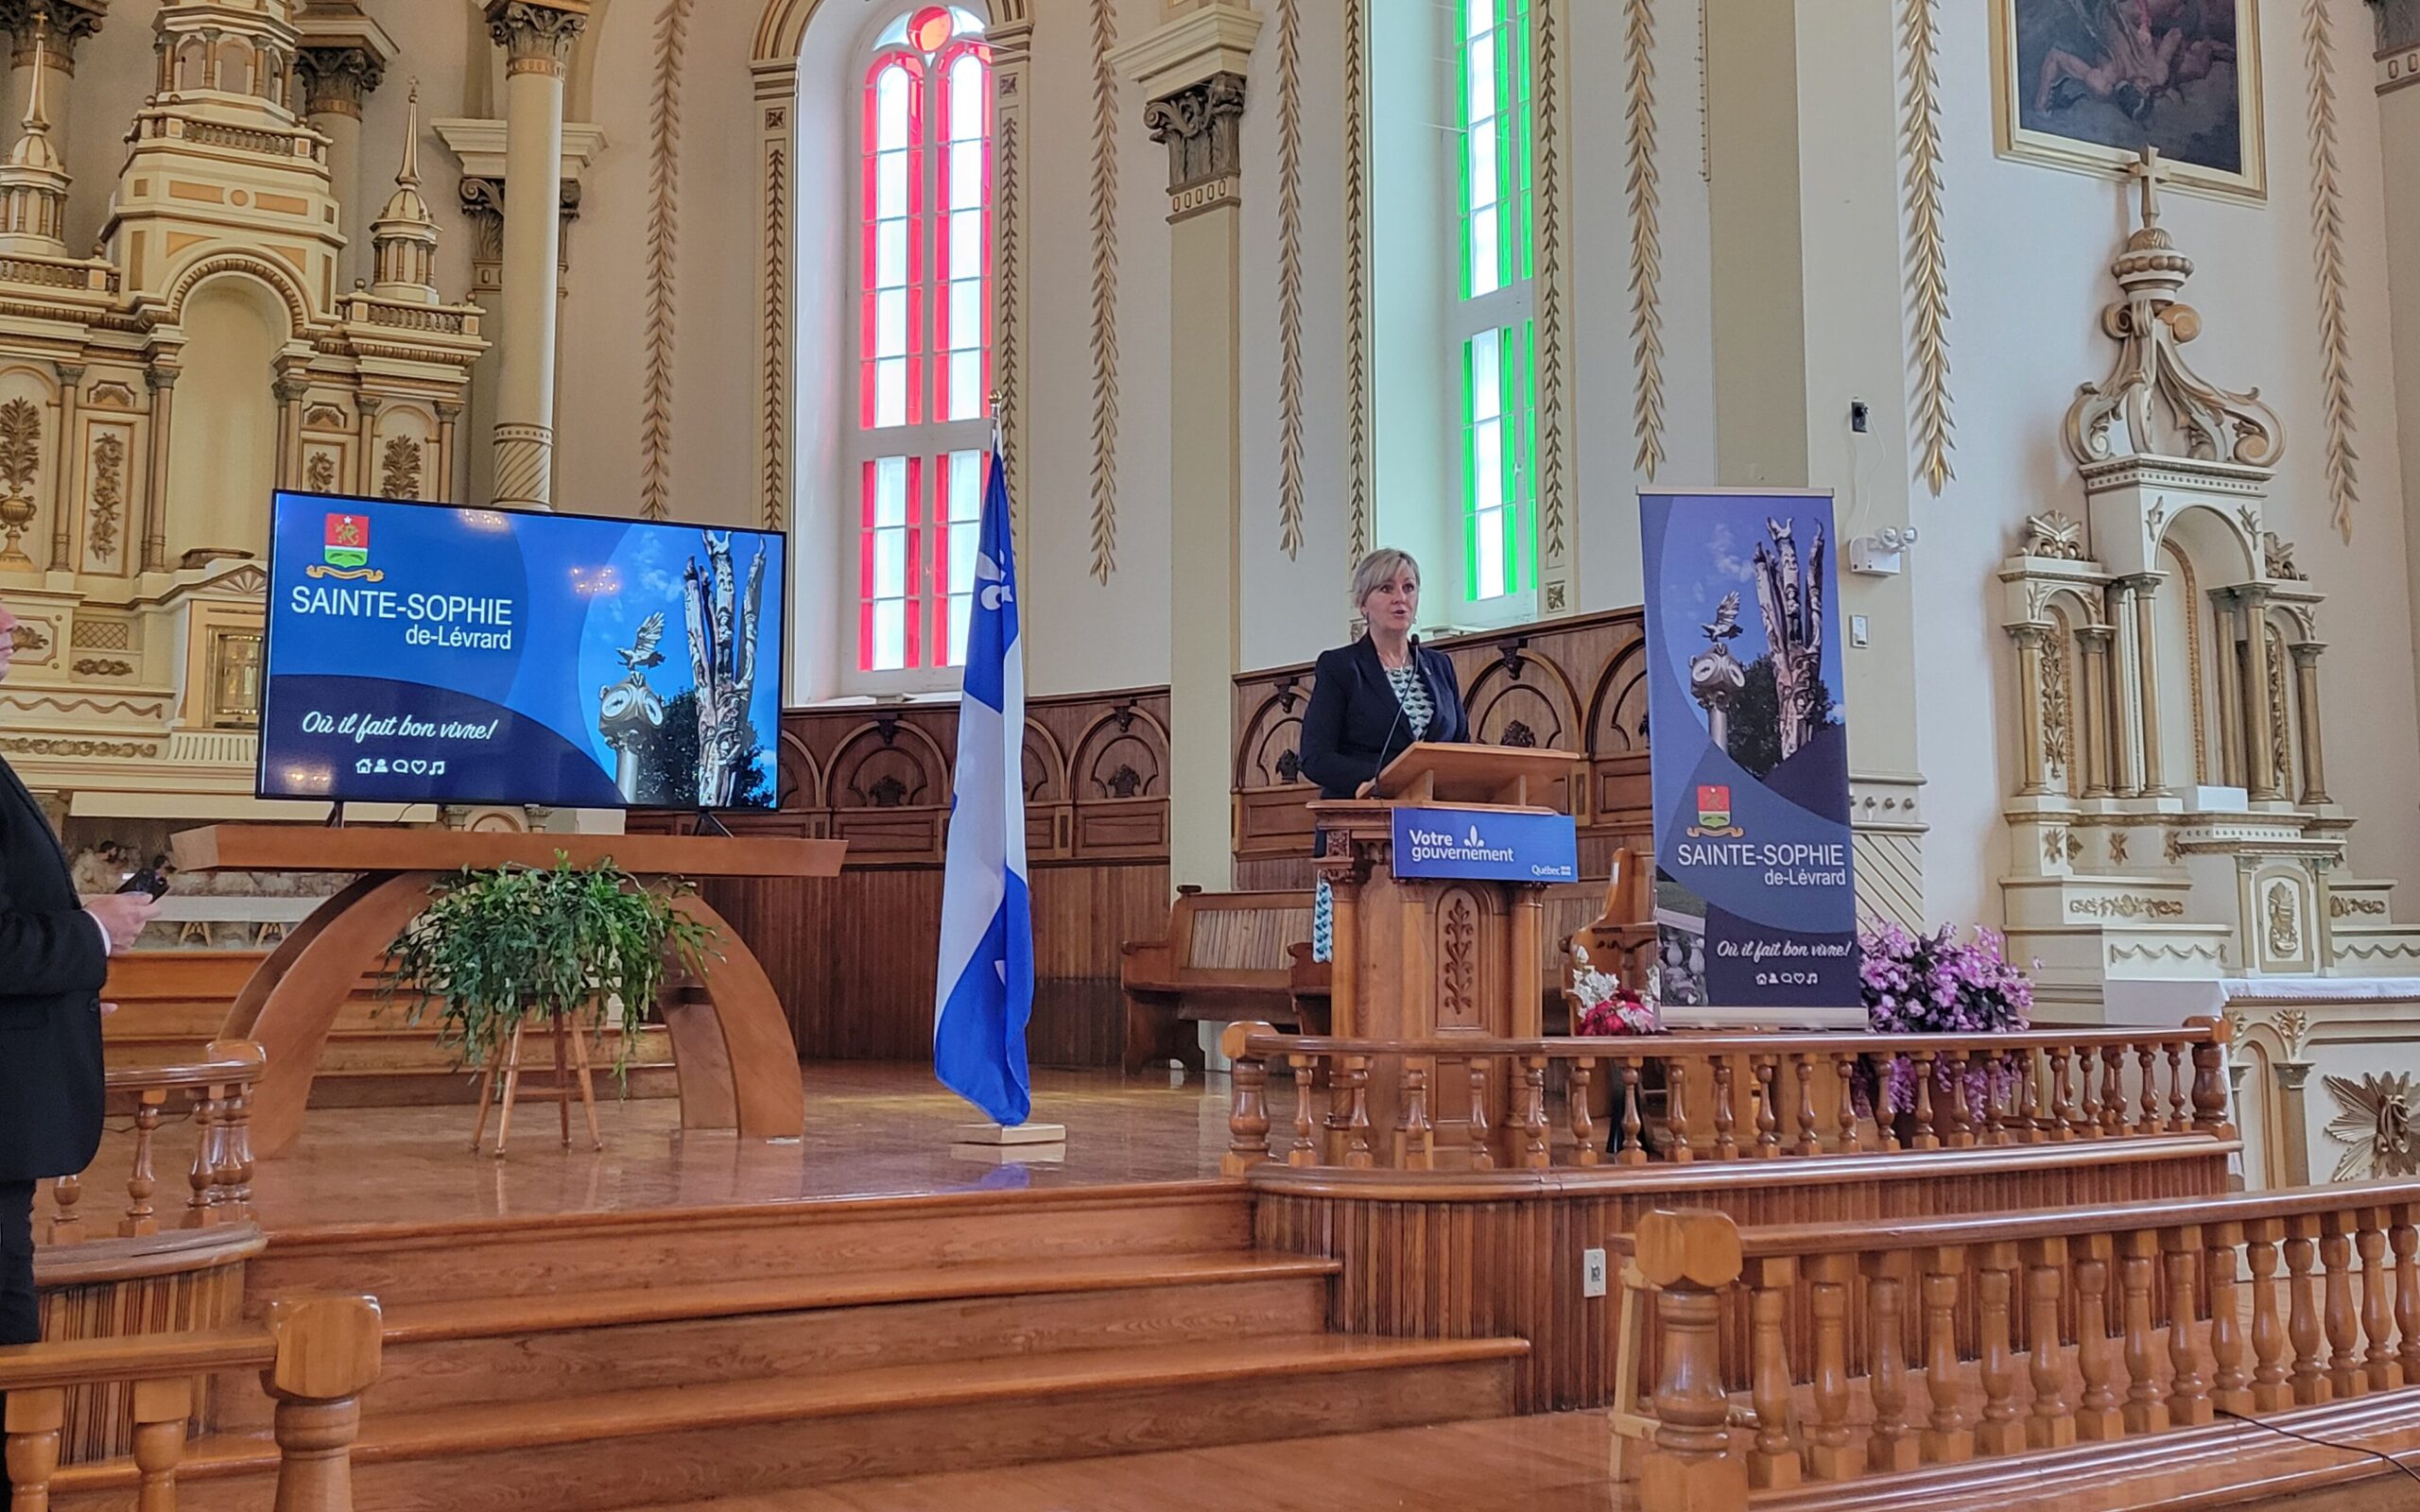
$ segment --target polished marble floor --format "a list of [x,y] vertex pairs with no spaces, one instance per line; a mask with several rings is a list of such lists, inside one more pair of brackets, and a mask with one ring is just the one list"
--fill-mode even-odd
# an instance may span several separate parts
[[[979,1156],[953,1143],[953,1133],[980,1116],[934,1080],[929,1066],[846,1062],[804,1067],[808,1113],[804,1138],[794,1143],[741,1143],[729,1134],[681,1131],[674,1098],[600,1102],[603,1151],[589,1148],[576,1115],[574,1146],[562,1147],[553,1105],[528,1101],[518,1111],[505,1160],[469,1150],[474,1110],[467,1107],[313,1110],[292,1153],[258,1163],[254,1206],[268,1231],[344,1224],[630,1211],[836,1197],[1177,1181],[1215,1176],[1226,1143],[1227,1086],[1223,1077],[1124,1081],[1114,1072],[1035,1072],[1033,1120],[1066,1126],[1064,1147]],[[164,1128],[157,1161],[165,1195],[191,1155],[190,1132]],[[129,1169],[128,1133],[113,1128],[94,1175]]]

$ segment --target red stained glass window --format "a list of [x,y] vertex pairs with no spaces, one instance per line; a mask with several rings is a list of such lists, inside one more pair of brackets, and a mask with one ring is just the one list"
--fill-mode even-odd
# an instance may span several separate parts
[[957,663],[962,652],[982,461],[989,445],[992,368],[993,112],[989,52],[978,18],[959,7],[927,6],[901,17],[884,33],[863,76],[856,417],[862,509],[858,543],[858,668],[865,672],[916,670]]

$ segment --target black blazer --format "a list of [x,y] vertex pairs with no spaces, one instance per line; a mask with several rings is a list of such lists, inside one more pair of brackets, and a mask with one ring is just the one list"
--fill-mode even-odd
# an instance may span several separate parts
[[83,912],[60,842],[31,795],[5,762],[0,762],[0,1181],[26,1181],[79,1173],[92,1161],[100,1142],[104,1099],[104,1066],[98,1002],[107,969],[107,950],[99,926]]
[[1304,719],[1298,755],[1303,775],[1319,784],[1323,799],[1350,799],[1408,747],[1419,741],[1460,743],[1470,740],[1467,721],[1453,666],[1443,654],[1411,641],[1414,661],[1426,682],[1434,712],[1426,730],[1411,729],[1374,647],[1366,635],[1351,644],[1327,651],[1317,660],[1313,691]]

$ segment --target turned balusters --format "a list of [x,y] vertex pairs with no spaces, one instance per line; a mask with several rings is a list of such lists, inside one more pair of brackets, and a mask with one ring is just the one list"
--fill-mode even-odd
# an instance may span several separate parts
[[1751,1057],[1751,1067],[1755,1085],[1753,1093],[1755,1104],[1755,1157],[1760,1160],[1775,1159],[1779,1154],[1775,1057],[1769,1056]]
[[1934,1464],[1962,1462],[1973,1457],[1977,1436],[1961,1406],[1962,1388],[1957,1333],[1960,1284],[1964,1267],[1964,1251],[1955,1246],[1936,1246],[1923,1251],[1920,1257],[1920,1284],[1924,1319],[1927,1386],[1932,1408],[1921,1440],[1924,1460]]
[[2391,1211],[2390,1243],[2394,1256],[2395,1293],[2394,1311],[2401,1384],[2420,1386],[2420,1228],[2415,1228],[2413,1205],[2398,1205]]
[[2210,1375],[2204,1371],[2196,1308],[2201,1241],[2199,1228],[2188,1227],[2162,1231],[2159,1240],[2167,1280],[2168,1342],[2170,1366],[2170,1388],[2166,1402],[2169,1426],[2180,1427],[2205,1425],[2214,1419]]
[[1370,1057],[1357,1054],[1345,1056],[1343,1075],[1347,1107],[1344,1133],[1345,1164],[1348,1169],[1372,1168],[1374,1163],[1372,1122],[1369,1111],[1368,1091]]
[[[1859,1058],[1854,1052],[1838,1055],[1835,1062],[1838,1089],[1837,1118],[1840,1129],[1840,1149],[1844,1154],[1861,1153],[1864,1147],[1855,1099],[1855,1074]],[[1881,1111],[1876,1108],[1876,1121],[1880,1123]]]
[[2255,1365],[2251,1393],[2252,1410],[2265,1414],[2282,1410],[2293,1402],[2286,1356],[2288,1341],[2278,1304],[2279,1244],[2284,1234],[2284,1225],[2278,1220],[2258,1220],[2247,1225],[2246,1257],[2253,1285],[2253,1318],[2251,1337]]
[[2187,1133],[2194,1125],[2188,1110],[2186,1081],[2183,1069],[2184,1046],[2183,1041],[2169,1041],[2164,1044],[2168,1065],[2169,1080],[2169,1108],[2168,1130],[2171,1133]]
[[2076,1241],[2080,1253],[2075,1268],[2078,1307],[2078,1362],[2082,1389],[2076,1415],[2078,1437],[2100,1442],[2121,1436],[2125,1427],[2114,1387],[2114,1349],[2109,1329],[2110,1263],[2114,1247],[2106,1235],[2086,1235]]
[[1618,1163],[1633,1165],[1645,1164],[1649,1158],[1644,1133],[1645,1124],[1641,1108],[1641,1064],[1636,1058],[1626,1057],[1619,1062],[1620,1131],[1621,1148],[1616,1158]]
[[2065,1045],[2053,1045],[2049,1051],[2052,1072],[2052,1093],[2049,1135],[2054,1142],[2066,1142],[2076,1138],[2082,1115],[2076,1104],[2073,1085],[2070,1080],[2070,1049]]
[[1545,1056],[1524,1056],[1521,1060],[1521,1088],[1518,1118],[1521,1134],[1521,1164],[1526,1168],[1544,1168],[1551,1164],[1551,1158],[1545,1093],[1547,1061]]
[[1967,1148],[1976,1145],[1975,1130],[1976,1119],[1972,1111],[1968,1087],[1969,1055],[1963,1051],[1952,1051],[1945,1057],[1947,1103],[1945,1144],[1951,1148]]
[[2066,1448],[2075,1442],[2077,1430],[2073,1409],[2066,1395],[2066,1365],[2060,1332],[2060,1307],[2069,1251],[2065,1238],[2053,1236],[2028,1241],[2022,1248],[2027,1277],[2027,1320],[2030,1336],[2029,1372],[2032,1388],[2032,1407],[2026,1425],[2026,1447],[2038,1450]]
[[1688,1162],[1694,1160],[1696,1153],[1687,1118],[1686,1104],[1687,1062],[1679,1057],[1664,1061],[1667,1077],[1667,1130],[1669,1142],[1668,1159],[1675,1162]]
[[2157,1233],[2136,1230],[2117,1235],[2122,1347],[2121,1359],[2130,1382],[2122,1409],[2125,1431],[2133,1435],[2164,1431],[2168,1426],[2167,1406],[2154,1373],[2152,1295],[2154,1267],[2160,1251]]
[[1313,1097],[1317,1076],[1317,1057],[1293,1052],[1288,1057],[1295,1091],[1295,1108],[1292,1128],[1293,1137],[1286,1163],[1293,1167],[1309,1167],[1319,1164],[1319,1130],[1325,1122],[1325,1114],[1314,1117]]
[[202,1227],[217,1220],[212,1210],[217,1199],[218,1172],[225,1160],[222,1151],[226,1088],[212,1085],[197,1095],[192,1123],[196,1130],[196,1149],[188,1176],[190,1192],[183,1222],[186,1228]]
[[121,1237],[147,1236],[159,1231],[152,1200],[156,1180],[153,1157],[155,1141],[166,1099],[165,1088],[142,1090],[135,1109],[135,1138],[131,1168],[128,1182],[129,1207],[117,1228]]
[[2223,1221],[2204,1228],[2203,1269],[2210,1301],[2211,1320],[2209,1343],[2212,1361],[2211,1400],[2216,1412],[2244,1417],[2255,1410],[2250,1376],[2244,1370],[2244,1341],[2239,1299],[2238,1253],[2245,1242],[2244,1225]]
[[1737,1160],[1739,1151],[1736,1137],[1737,1125],[1733,1065],[1728,1057],[1717,1056],[1712,1063],[1714,1158],[1719,1160]]
[[1813,1098],[1813,1078],[1816,1067],[1812,1057],[1801,1054],[1792,1056],[1796,1074],[1798,1139],[1795,1153],[1802,1158],[1817,1157],[1823,1153]]
[[2322,1334],[2313,1272],[2318,1227],[2315,1217],[2299,1216],[2288,1221],[2285,1253],[2289,1304],[2288,1337],[2294,1354],[2290,1379],[2292,1400],[2297,1405],[2315,1405],[2330,1400],[2329,1383],[2321,1366]]
[[2320,1258],[2325,1268],[2324,1328],[2332,1351],[2327,1362],[2327,1379],[2333,1400],[2344,1400],[2360,1393],[2361,1383],[2359,1329],[2354,1301],[2351,1269],[2352,1246],[2346,1215],[2339,1211],[2321,1214]]
[[1745,1507],[1748,1495],[1746,1456],[1734,1452],[1720,1351],[1721,1290],[1739,1279],[1742,1263],[1737,1229],[1720,1213],[1654,1211],[1638,1222],[1634,1252],[1639,1273],[1659,1291],[1656,1306],[1661,1365],[1651,1399],[1656,1425],[1640,1478],[1639,1500],[1648,1512]]
[[2123,1047],[2111,1045],[2101,1047],[2100,1054],[2101,1072],[2100,1127],[2104,1137],[2121,1137],[2125,1131],[2126,1105],[2122,1085]]
[[1920,1052],[1914,1057],[1914,1133],[1912,1147],[1921,1150],[1939,1149],[1943,1143],[1934,1125],[1932,1091],[1935,1060],[1931,1053]]
[[1813,1320],[1814,1365],[1811,1395],[1816,1417],[1806,1435],[1806,1469],[1815,1479],[1829,1481],[1852,1478],[1863,1469],[1863,1458],[1851,1450],[1848,1416],[1850,1401],[1847,1330],[1850,1288],[1855,1284],[1857,1270],[1854,1256],[1836,1254],[1816,1258],[1810,1268],[1809,1302]]
[[2364,1356],[2364,1389],[2374,1392],[2393,1389],[2397,1383],[2394,1345],[2389,1331],[2391,1277],[2385,1263],[2386,1245],[2385,1215],[2377,1210],[2364,1210],[2359,1214],[2356,1243],[2361,1277],[2360,1325],[2367,1348]]
[[2138,1071],[2140,1079],[2139,1116],[2134,1131],[2141,1136],[2161,1133],[2165,1126],[2158,1095],[2156,1073],[2157,1047],[2150,1042],[2137,1046]]
[[2006,1242],[1982,1246],[1976,1251],[1979,1375],[1985,1400],[1974,1441],[1979,1452],[1990,1456],[2014,1453],[2026,1448],[2027,1431],[2015,1400],[2016,1378],[2012,1335],[2014,1281],[2018,1267],[2017,1246]]
[[1797,1263],[1785,1256],[1757,1262],[1751,1305],[1751,1398],[1757,1424],[1749,1458],[1750,1484],[1758,1489],[1796,1486],[1802,1479],[1801,1454],[1791,1420],[1792,1383],[1786,1344],[1789,1298],[1797,1280]]
[[1400,1112],[1393,1139],[1393,1164],[1396,1169],[1426,1170],[1434,1168],[1434,1130],[1427,1105],[1427,1068],[1420,1059],[1406,1057],[1400,1072]]
[[1267,1066],[1265,1059],[1251,1048],[1248,1031],[1254,1025],[1234,1024],[1223,1033],[1223,1047],[1232,1058],[1231,1081],[1230,1144],[1220,1162],[1223,1175],[1240,1175],[1269,1159],[1268,1138],[1270,1125],[1266,1100]]
[[2079,1046],[2076,1052],[2077,1077],[2080,1089],[2079,1116],[2075,1128],[2075,1138],[2097,1139],[2102,1135],[2101,1107],[2095,1072],[2095,1052],[2092,1046]]
[[1569,1074],[1567,1100],[1569,1120],[1576,1161],[1582,1166],[1597,1165],[1600,1158],[1597,1145],[1594,1115],[1590,1106],[1595,1069],[1593,1057],[1582,1057],[1573,1061]]
[[1904,1349],[1904,1276],[1908,1256],[1898,1252],[1870,1252],[1861,1258],[1861,1269],[1867,1280],[1870,1348],[1869,1390],[1875,1418],[1869,1436],[1868,1466],[1876,1474],[1910,1469],[1921,1464],[1922,1452],[1908,1418],[1908,1368]]

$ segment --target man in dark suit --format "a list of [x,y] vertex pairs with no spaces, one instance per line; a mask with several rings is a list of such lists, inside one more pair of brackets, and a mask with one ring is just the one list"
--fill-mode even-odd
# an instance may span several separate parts
[[[34,799],[5,762],[0,762],[0,1346],[36,1342],[40,1326],[33,1287],[31,1211],[38,1181],[82,1171],[94,1157],[101,1135],[104,1086],[99,995],[110,954],[128,950],[157,906],[147,892],[78,897],[60,843]],[[15,616],[0,605],[0,678],[5,678],[14,648]],[[0,1509],[9,1502],[5,1476],[0,1476]]]

